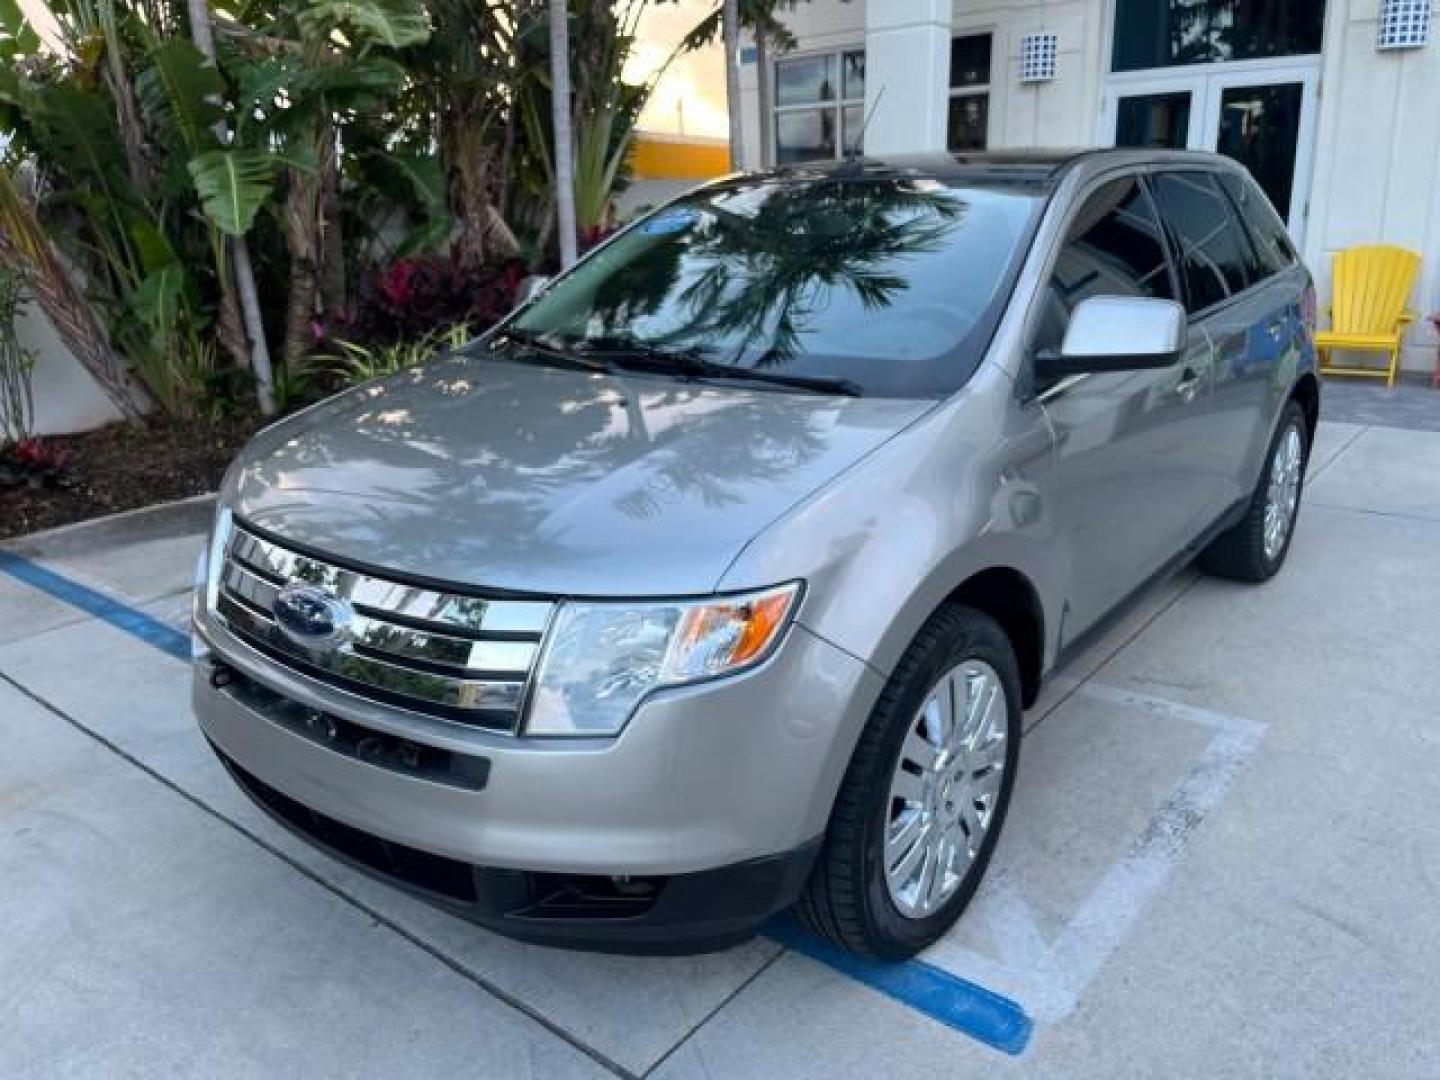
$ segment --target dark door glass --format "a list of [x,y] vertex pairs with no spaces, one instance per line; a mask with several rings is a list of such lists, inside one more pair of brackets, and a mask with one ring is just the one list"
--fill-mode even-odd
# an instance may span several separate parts
[[1116,0],[1112,70],[1126,71],[1201,63],[1320,53],[1325,9],[1324,0]]
[[1124,96],[1118,100],[1116,145],[1122,147],[1181,149],[1187,148],[1192,94],[1188,91]]
[[947,144],[950,151],[970,151],[985,150],[987,143],[988,115],[988,94],[981,93],[952,97],[949,102]]
[[1274,85],[1225,88],[1222,93],[1217,150],[1247,166],[1281,216],[1289,219],[1303,92],[1301,82]]
[[1044,305],[1033,348],[1056,348],[1061,344],[1071,311],[1084,299],[1105,295],[1175,298],[1158,219],[1144,188],[1133,177],[1107,183],[1088,199],[1070,227],[1042,301]]
[[1247,267],[1251,257],[1242,227],[1211,173],[1200,171],[1161,173],[1153,181],[1161,214],[1176,239],[1181,272],[1186,288],[1188,309],[1193,313],[1201,311],[1246,287],[1249,282]]
[[1273,273],[1292,265],[1297,257],[1283,224],[1253,183],[1238,175],[1228,173],[1220,175],[1220,183],[1239,212],[1248,229],[1257,259],[1267,273]]
[[991,78],[991,59],[992,37],[988,34],[952,38],[950,76],[949,85],[953,88],[989,85]]

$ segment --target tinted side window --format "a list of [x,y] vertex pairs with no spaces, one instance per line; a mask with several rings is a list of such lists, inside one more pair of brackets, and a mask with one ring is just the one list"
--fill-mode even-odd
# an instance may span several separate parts
[[1238,210],[1247,227],[1259,263],[1267,275],[1289,267],[1295,260],[1295,251],[1278,216],[1266,202],[1256,186],[1237,174],[1225,173],[1220,175],[1220,183]]
[[1134,177],[1108,182],[1088,198],[1071,224],[1043,298],[1044,308],[1033,344],[1035,348],[1057,348],[1062,341],[1071,310],[1086,298],[1105,295],[1134,296],[1174,299],[1172,282],[1156,212],[1143,186]]
[[1153,182],[1161,213],[1175,237],[1190,311],[1198,312],[1245,288],[1249,283],[1247,265],[1251,257],[1243,230],[1230,205],[1210,173],[1198,171],[1159,174]]

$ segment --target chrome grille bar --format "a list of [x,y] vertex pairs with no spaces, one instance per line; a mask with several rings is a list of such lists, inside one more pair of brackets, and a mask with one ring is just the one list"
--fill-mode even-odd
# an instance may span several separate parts
[[[235,523],[220,577],[216,613],[236,635],[277,661],[351,691],[471,725],[513,731],[552,606],[548,601],[493,599],[435,591],[353,571],[286,548]],[[293,641],[278,629],[272,613],[277,595],[285,584],[296,581],[318,586],[349,602],[355,611],[347,641],[327,650],[311,650]]]
[[356,607],[433,624],[444,624],[446,629],[495,637],[532,637],[538,641],[548,620],[551,604],[545,601],[498,600],[442,593],[353,572],[282,548],[237,526],[229,557],[279,584],[297,580],[320,586],[349,601]]

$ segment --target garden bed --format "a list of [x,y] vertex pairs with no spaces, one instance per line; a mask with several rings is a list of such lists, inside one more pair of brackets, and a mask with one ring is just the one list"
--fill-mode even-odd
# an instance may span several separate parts
[[13,467],[0,469],[0,538],[7,538],[152,504],[214,491],[229,463],[261,423],[255,416],[238,416],[216,421],[206,420],[183,421],[159,418],[132,425],[116,423],[89,433],[44,439],[47,452],[58,448],[64,462],[47,483],[33,473],[16,487]]

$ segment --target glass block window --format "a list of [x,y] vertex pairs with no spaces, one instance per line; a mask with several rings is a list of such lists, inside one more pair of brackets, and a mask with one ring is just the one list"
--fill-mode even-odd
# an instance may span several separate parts
[[1024,34],[1020,40],[1020,82],[1031,83],[1053,80],[1057,75],[1058,37],[1055,33]]
[[856,49],[781,59],[774,64],[775,104],[773,112],[774,163],[783,164],[843,157],[847,151],[857,151],[863,125],[865,80],[865,50]]
[[1382,50],[1414,48],[1422,47],[1429,42],[1432,22],[1431,0],[1383,0],[1379,14],[1377,48]]
[[992,59],[992,36],[988,34],[962,36],[952,39],[947,127],[947,147],[956,152],[984,150],[988,143],[988,122]]

